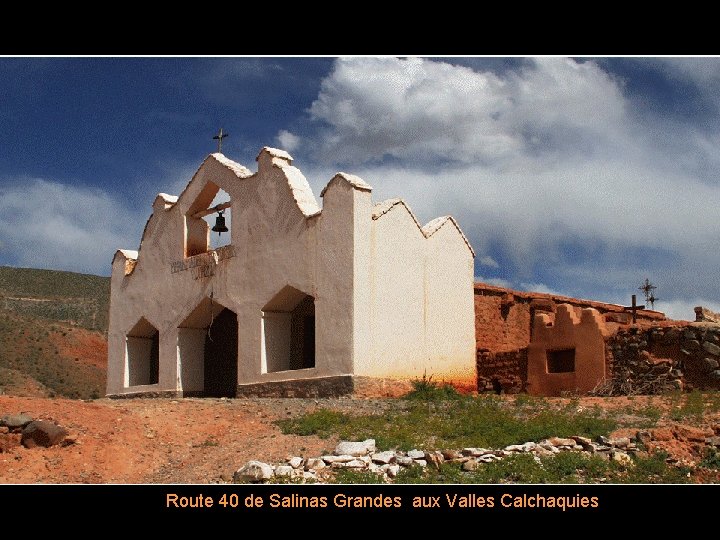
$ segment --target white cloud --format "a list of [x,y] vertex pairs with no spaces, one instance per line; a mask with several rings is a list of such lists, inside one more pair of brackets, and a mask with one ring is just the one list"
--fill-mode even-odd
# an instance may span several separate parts
[[113,255],[117,248],[132,248],[137,246],[144,222],[130,212],[117,200],[100,190],[66,185],[42,179],[19,179],[7,183],[0,191],[0,242],[2,259],[21,266],[67,270],[108,275]]
[[481,266],[485,266],[497,269],[501,266],[490,256],[483,256],[478,259],[478,262]]
[[[416,59],[356,58],[339,60],[324,81],[309,114],[318,127],[316,137],[303,139],[305,148],[313,148],[318,168],[337,166],[358,174],[374,187],[374,200],[401,195],[424,223],[437,215],[454,214],[478,253],[481,266],[491,246],[509,262],[504,269],[516,281],[561,290],[568,294],[611,296],[653,272],[663,273],[665,298],[699,296],[700,282],[708,295],[720,297],[720,279],[714,279],[720,258],[715,246],[720,235],[720,220],[713,219],[720,194],[717,171],[720,166],[720,131],[699,132],[690,125],[681,126],[661,115],[642,117],[625,94],[625,84],[592,61],[579,62],[569,59],[539,59],[507,71],[481,72],[437,61]],[[687,68],[701,81],[701,65]],[[553,268],[554,280],[540,273]]]
[[663,312],[669,317],[673,319],[695,321],[694,307],[698,306],[702,306],[716,312],[720,312],[720,303],[716,300],[711,300],[697,298],[689,300],[684,300],[660,301],[655,304],[655,309]]
[[691,83],[702,89],[708,89],[717,86],[720,82],[720,58],[667,58],[654,60],[658,67],[676,80],[683,83]]
[[603,71],[591,62],[579,64],[571,60],[541,59],[534,65],[501,77],[491,72],[478,73],[468,68],[423,59],[357,58],[337,61],[333,72],[323,81],[318,99],[310,107],[311,118],[327,125],[319,145],[320,156],[328,159],[361,162],[386,156],[424,161],[441,158],[465,163],[508,164],[519,154],[535,154],[543,145],[580,144],[582,139],[612,130],[623,113],[623,99],[618,85]]
[[542,293],[556,295],[562,295],[562,294],[542,283],[529,283],[521,282],[520,285],[520,289],[525,291]]
[[298,136],[286,130],[280,130],[276,138],[279,144],[281,149],[291,152],[295,150],[299,147],[301,140]]
[[486,278],[482,276],[475,276],[474,281],[508,289],[516,289],[510,281],[500,278]]

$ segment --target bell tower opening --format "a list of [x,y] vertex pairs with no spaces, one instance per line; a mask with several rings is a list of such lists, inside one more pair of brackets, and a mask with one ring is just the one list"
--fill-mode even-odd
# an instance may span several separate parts
[[208,182],[191,206],[185,217],[185,257],[190,257],[231,244],[231,226],[232,222],[231,201],[230,195],[212,182]]

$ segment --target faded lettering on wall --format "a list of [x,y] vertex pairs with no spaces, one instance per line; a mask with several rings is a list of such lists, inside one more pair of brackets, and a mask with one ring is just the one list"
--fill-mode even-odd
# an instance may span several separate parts
[[177,261],[170,262],[170,270],[172,274],[190,269],[194,280],[214,275],[215,271],[215,265],[221,261],[231,258],[235,256],[234,246],[229,245],[220,247],[215,250],[200,254]]

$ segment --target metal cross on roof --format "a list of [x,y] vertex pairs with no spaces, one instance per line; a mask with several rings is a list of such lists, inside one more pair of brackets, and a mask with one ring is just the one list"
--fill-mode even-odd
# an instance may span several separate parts
[[214,140],[218,140],[218,152],[222,154],[222,143],[223,139],[230,135],[228,134],[230,133],[224,133],[222,128],[221,127],[218,133],[218,134],[213,137]]
[[650,282],[648,278],[646,278],[644,284],[639,287],[639,290],[643,291],[646,299],[646,303],[650,304],[652,309],[654,309],[654,304],[658,299],[653,292],[657,287]]

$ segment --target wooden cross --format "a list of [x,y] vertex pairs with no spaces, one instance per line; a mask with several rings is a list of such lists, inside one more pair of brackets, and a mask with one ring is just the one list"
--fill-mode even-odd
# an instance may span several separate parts
[[635,293],[632,296],[632,305],[630,306],[624,306],[622,307],[626,310],[631,310],[632,314],[632,323],[636,325],[636,311],[640,309],[645,309],[645,305],[637,305],[636,302],[637,302]]
[[230,133],[224,133],[222,128],[221,127],[218,133],[218,134],[213,137],[214,140],[218,140],[218,152],[222,154],[222,143],[223,139],[230,135],[228,134]]

